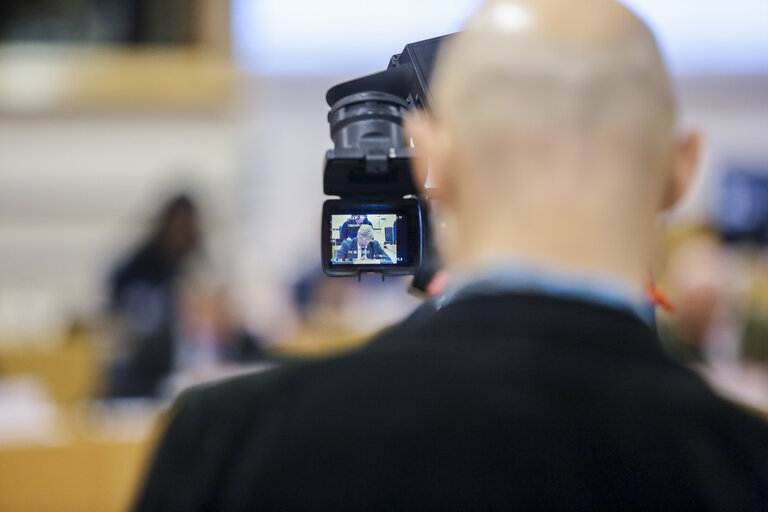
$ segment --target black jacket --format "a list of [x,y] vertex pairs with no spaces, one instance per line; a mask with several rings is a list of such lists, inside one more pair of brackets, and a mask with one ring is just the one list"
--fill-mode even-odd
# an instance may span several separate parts
[[667,359],[650,328],[630,314],[592,304],[535,295],[512,295],[461,299],[433,312],[422,309],[404,323],[376,338],[368,347],[342,357],[282,369],[193,390],[179,400],[177,412],[159,449],[138,503],[137,511],[324,510],[768,510],[768,425],[715,396],[695,374]]

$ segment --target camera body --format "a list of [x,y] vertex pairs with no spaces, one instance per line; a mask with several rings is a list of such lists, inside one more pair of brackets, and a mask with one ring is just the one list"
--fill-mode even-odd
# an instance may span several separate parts
[[327,92],[326,101],[331,108],[328,117],[334,148],[326,151],[323,180],[325,194],[340,197],[324,202],[321,235],[323,270],[329,276],[347,276],[370,272],[399,275],[417,274],[432,257],[428,200],[420,194],[425,183],[415,183],[410,164],[417,150],[404,138],[402,120],[408,110],[429,107],[429,81],[438,47],[449,35],[405,45],[404,51],[391,57],[387,70],[336,85]]

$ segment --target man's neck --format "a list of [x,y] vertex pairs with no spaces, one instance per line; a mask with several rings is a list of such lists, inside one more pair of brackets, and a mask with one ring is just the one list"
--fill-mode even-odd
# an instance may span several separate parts
[[633,286],[626,281],[604,272],[589,272],[582,269],[565,269],[561,266],[543,265],[539,262],[526,260],[519,257],[508,257],[493,264],[472,267],[463,272],[457,269],[451,276],[447,286],[435,301],[434,306],[440,308],[459,299],[480,295],[496,296],[511,293],[537,293],[565,299],[570,299],[593,303],[631,312],[651,326],[655,325],[653,306],[649,303],[643,290]]
[[533,223],[525,227],[508,224],[478,231],[473,236],[464,238],[455,251],[456,258],[448,258],[448,266],[460,269],[482,270],[501,266],[506,261],[523,261],[547,268],[558,269],[574,275],[601,276],[619,281],[635,290],[642,291],[650,272],[651,258],[646,239],[640,235],[634,236],[625,230],[579,229],[579,225],[569,225],[568,219],[563,219],[559,230],[548,229],[552,226],[538,226]]

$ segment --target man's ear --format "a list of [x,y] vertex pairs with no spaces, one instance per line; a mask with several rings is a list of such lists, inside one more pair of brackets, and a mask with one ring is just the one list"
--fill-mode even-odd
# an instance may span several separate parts
[[667,186],[664,202],[662,206],[664,210],[670,209],[680,202],[693,183],[698,171],[702,148],[702,138],[700,132],[694,131],[678,139],[675,145],[671,173]]
[[407,113],[404,119],[403,124],[406,141],[412,141],[415,149],[416,156],[411,159],[411,166],[414,182],[418,185],[420,192],[424,193],[424,185],[426,182],[429,171],[429,165],[431,146],[431,120],[427,114],[420,110],[414,110]]
[[[433,184],[440,184],[441,178],[438,174],[443,166],[441,160],[445,158],[440,143],[439,128],[431,115],[421,110],[414,110],[407,113],[403,122],[406,140],[413,140],[416,157],[411,159],[411,165],[414,181],[418,184],[420,191],[424,192],[427,178],[431,169]],[[430,196],[434,198],[438,197],[439,189],[430,189]]]

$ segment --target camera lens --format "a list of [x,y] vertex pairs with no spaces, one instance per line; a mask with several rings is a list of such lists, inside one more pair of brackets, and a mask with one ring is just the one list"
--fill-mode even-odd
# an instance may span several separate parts
[[389,148],[399,148],[404,146],[404,140],[402,124],[402,117],[408,109],[408,103],[400,97],[389,93],[377,91],[366,91],[353,94],[342,98],[332,105],[331,110],[328,115],[332,140],[336,149],[359,148],[366,150],[381,150],[385,151]]

